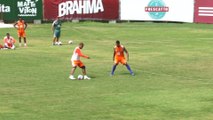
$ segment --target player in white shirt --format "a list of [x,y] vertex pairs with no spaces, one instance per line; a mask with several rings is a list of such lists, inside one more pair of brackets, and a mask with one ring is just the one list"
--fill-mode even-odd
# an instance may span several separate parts
[[15,49],[15,45],[14,45],[16,41],[15,40],[12,36],[11,37],[9,33],[8,32],[4,38],[4,48],[13,49]]
[[89,78],[86,74],[86,69],[85,65],[81,62],[80,57],[84,57],[85,58],[90,59],[90,57],[83,54],[82,55],[81,49],[83,49],[84,45],[84,43],[79,43],[79,46],[74,49],[73,54],[71,60],[72,67],[69,78],[72,80],[77,79],[74,77],[74,73],[77,67],[77,66],[81,68],[82,68],[82,72],[84,76],[84,79],[88,79],[88,80],[92,78]]

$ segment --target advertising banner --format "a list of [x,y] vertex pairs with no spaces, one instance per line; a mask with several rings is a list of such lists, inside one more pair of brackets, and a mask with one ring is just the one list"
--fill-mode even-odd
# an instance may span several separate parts
[[186,22],[193,22],[194,14],[194,0],[184,0],[186,1],[180,0],[121,0],[121,20],[133,20],[152,21],[167,21]]
[[76,19],[80,20],[89,19],[94,20],[92,19],[98,20],[96,19],[105,20],[117,20],[119,17],[119,0],[43,0],[44,2],[44,19],[49,20],[54,19],[58,16],[63,18],[64,19],[70,19],[68,20]]
[[3,10],[4,14],[3,19],[6,20],[16,20],[20,17],[21,17],[26,20],[29,20],[42,19],[42,0],[1,0],[0,4],[1,13]]
[[7,3],[7,0],[1,0],[0,3],[0,13],[10,13],[11,11],[11,4]]
[[[8,0],[0,0],[0,19],[3,20],[3,17],[8,14],[12,14],[14,12],[12,8],[16,5],[12,3],[14,3],[14,0],[11,0],[9,3]],[[15,15],[14,13],[13,17]]]
[[195,10],[194,14],[195,12],[194,17],[195,17],[194,21],[197,23],[213,23],[213,0],[195,0]]

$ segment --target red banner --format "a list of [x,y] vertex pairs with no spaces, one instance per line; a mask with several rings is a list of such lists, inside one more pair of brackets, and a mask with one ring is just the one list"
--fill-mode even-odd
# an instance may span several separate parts
[[195,0],[195,13],[194,11],[195,15],[194,22],[199,23],[213,23],[213,0]]
[[58,16],[63,18],[64,19],[73,20],[71,19],[86,20],[115,20],[119,19],[119,0],[45,0],[43,1],[44,5],[44,19],[49,20],[55,19]]

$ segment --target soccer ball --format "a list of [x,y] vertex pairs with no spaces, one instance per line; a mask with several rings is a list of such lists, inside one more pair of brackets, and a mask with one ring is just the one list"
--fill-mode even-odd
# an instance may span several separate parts
[[84,76],[83,78],[83,75],[78,75],[78,80],[83,80]]
[[70,40],[69,39],[68,44],[73,44],[73,42],[74,41]]

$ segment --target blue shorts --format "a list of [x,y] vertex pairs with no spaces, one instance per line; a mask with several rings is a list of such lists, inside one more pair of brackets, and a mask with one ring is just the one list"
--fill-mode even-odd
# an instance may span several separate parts
[[59,38],[61,33],[60,31],[56,31],[55,29],[54,33],[54,37]]

